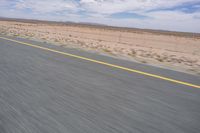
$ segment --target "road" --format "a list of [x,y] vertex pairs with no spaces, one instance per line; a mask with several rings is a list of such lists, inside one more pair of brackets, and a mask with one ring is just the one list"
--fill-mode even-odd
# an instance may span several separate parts
[[[28,46],[0,38],[0,133],[200,133],[200,88],[193,87],[156,78],[107,66],[92,62]],[[200,77],[174,71],[127,61],[74,49],[66,49],[56,46],[18,38],[12,38],[19,41],[26,42],[35,45],[70,53],[77,55],[118,65],[133,69],[155,74],[198,85],[200,82]]]

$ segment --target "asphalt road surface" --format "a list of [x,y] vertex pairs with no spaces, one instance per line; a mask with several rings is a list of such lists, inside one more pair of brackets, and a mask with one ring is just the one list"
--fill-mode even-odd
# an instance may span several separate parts
[[[6,40],[0,38],[0,133],[200,133],[200,88],[195,88],[151,77],[114,68],[83,60],[70,57],[20,44]],[[200,84],[200,77],[173,71],[112,58],[104,56],[72,49],[66,49],[52,45],[21,39],[13,38],[21,41],[66,52],[119,65],[138,70],[160,75],[179,80],[195,84]]]

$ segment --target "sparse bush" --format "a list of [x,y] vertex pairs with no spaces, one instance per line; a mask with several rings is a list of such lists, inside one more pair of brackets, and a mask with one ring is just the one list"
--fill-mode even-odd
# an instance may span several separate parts
[[105,49],[101,49],[105,52],[108,53],[112,53],[111,50],[107,49],[103,48]]
[[137,53],[133,48],[131,51],[131,52],[128,53],[129,56],[135,57]]
[[145,64],[148,63],[144,60],[143,60],[140,62]]
[[55,42],[59,42],[59,40],[58,39],[54,39]]
[[156,60],[160,62],[164,62],[165,61],[161,58],[157,58]]

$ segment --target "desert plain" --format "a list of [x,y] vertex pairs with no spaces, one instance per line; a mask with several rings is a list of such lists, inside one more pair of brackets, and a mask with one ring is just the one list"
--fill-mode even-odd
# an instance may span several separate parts
[[65,23],[42,21],[21,20],[15,19],[0,19],[0,34],[19,37],[24,37],[30,39],[46,42],[64,47],[81,49],[93,52],[101,53],[118,58],[127,59],[125,60],[135,61],[148,64],[180,71],[197,75],[200,75],[200,34],[196,33],[192,33],[170,32],[166,31],[150,30],[129,28],[109,27],[109,26],[72,23]]

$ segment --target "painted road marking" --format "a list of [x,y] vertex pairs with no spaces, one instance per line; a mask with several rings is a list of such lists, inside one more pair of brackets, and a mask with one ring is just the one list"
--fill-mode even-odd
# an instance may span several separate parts
[[127,71],[140,74],[143,75],[156,78],[159,79],[166,80],[164,81],[169,81],[175,83],[184,85],[196,88],[200,88],[200,85],[196,85],[191,83],[186,82],[177,80],[170,78],[149,73],[133,69],[124,67],[122,66],[117,65],[108,63],[107,62],[99,61],[94,59],[88,58],[81,56],[76,55],[64,52],[59,51],[52,49],[36,45],[35,45],[28,43],[15,40],[3,37],[0,37],[2,39],[14,42],[25,45],[40,49],[47,51],[48,51],[60,54],[67,56],[68,56],[84,60],[100,64],[115,68],[121,69]]

